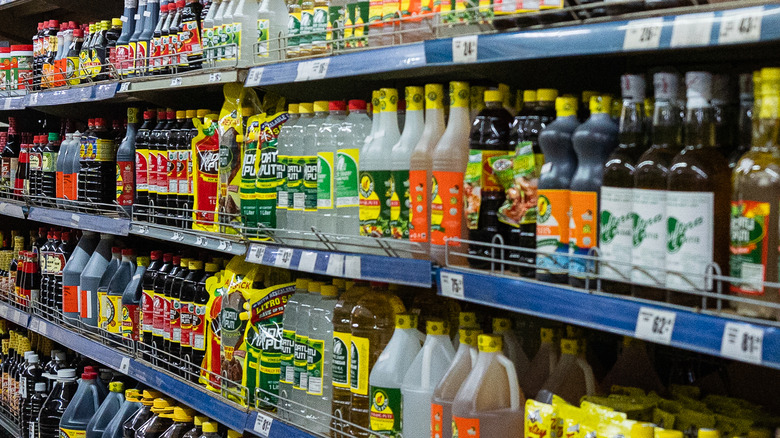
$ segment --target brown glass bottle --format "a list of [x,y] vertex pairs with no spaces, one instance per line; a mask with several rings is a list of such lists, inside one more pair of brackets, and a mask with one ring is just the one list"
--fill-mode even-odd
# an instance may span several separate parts
[[654,74],[655,104],[653,119],[652,145],[640,158],[634,172],[634,185],[632,216],[633,226],[631,261],[634,266],[630,271],[633,294],[638,297],[666,302],[665,279],[666,223],[666,199],[668,184],[668,176],[672,161],[682,150],[681,128],[682,124],[680,109],[676,103],[681,80],[675,73],[662,73]]
[[[753,121],[760,120],[759,114],[754,105],[760,101],[760,95],[754,97],[754,95],[760,94],[760,72],[753,73],[745,73],[739,75],[739,86],[740,90],[739,97],[740,104],[737,119],[736,149],[731,154],[728,158],[730,168],[733,170],[743,155],[750,150],[752,143],[753,129],[754,131]],[[754,88],[754,79],[756,82]]]
[[[686,77],[687,100],[684,150],[673,159],[668,181],[667,212],[667,223],[668,237],[666,259],[666,287],[685,291],[700,290],[714,290],[713,282],[704,281],[709,264],[716,263],[722,271],[727,269],[728,257],[729,200],[731,191],[730,174],[727,161],[717,149],[715,141],[715,123],[714,112],[710,104],[712,88],[712,74],[705,72],[687,72]],[[691,306],[703,305],[702,297],[687,293],[670,292],[670,302]]]
[[[732,175],[733,187],[731,209],[730,276],[740,278],[741,282],[733,282],[730,286],[730,293],[747,298],[775,303],[780,302],[777,288],[764,287],[760,281],[778,282],[778,228],[770,219],[778,217],[777,202],[780,196],[780,154],[778,147],[778,135],[780,128],[780,68],[766,68],[761,70],[761,105],[758,125],[753,134],[752,147],[739,161]],[[735,302],[734,306],[739,314],[752,317],[777,318],[777,310],[754,304]]]

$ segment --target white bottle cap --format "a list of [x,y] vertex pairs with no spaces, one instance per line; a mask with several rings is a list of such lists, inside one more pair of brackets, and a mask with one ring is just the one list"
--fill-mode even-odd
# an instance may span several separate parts
[[30,356],[35,353],[33,352],[35,351],[28,350],[23,353],[24,361],[28,361]]
[[57,351],[55,355],[55,360],[60,361],[66,361],[67,357],[66,352],[62,351]]
[[30,364],[34,364],[39,363],[39,355],[34,353],[29,356],[28,361]]
[[621,75],[621,87],[623,100],[627,100],[633,103],[637,103],[644,102],[645,96],[645,80],[643,75]]
[[712,103],[720,105],[725,104],[732,101],[732,95],[730,87],[730,76],[723,74],[713,74],[712,93]]
[[708,72],[688,72],[685,77],[686,79],[687,108],[705,108],[710,106],[710,101],[712,97],[712,91],[713,75]]
[[62,369],[58,370],[57,374],[57,378],[60,379],[72,379],[76,377],[76,373],[75,369],[67,368],[66,369]]
[[670,101],[678,98],[680,79],[677,74],[668,72],[660,72],[653,75],[653,82],[655,99],[659,101]]
[[37,382],[36,384],[35,382],[34,390],[37,392],[45,392],[46,388],[46,383],[44,382]]

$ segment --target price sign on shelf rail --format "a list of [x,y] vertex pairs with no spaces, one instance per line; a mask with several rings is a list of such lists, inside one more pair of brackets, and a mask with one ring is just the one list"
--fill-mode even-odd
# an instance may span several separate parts
[[313,272],[315,269],[316,263],[318,256],[317,252],[309,251],[303,251],[299,260],[298,269],[305,272]]
[[251,263],[262,264],[264,255],[267,247],[264,245],[256,244],[251,245],[246,257],[246,261]]
[[721,346],[721,355],[735,359],[756,364],[760,364],[762,360],[764,329],[745,324],[729,322],[725,324]]
[[762,7],[723,11],[718,38],[718,44],[748,43],[759,41],[761,36],[761,30],[764,8]]
[[330,61],[330,58],[323,58],[309,61],[302,61],[297,66],[297,73],[294,82],[324,79],[326,77]]
[[260,85],[264,71],[264,67],[254,67],[249,70],[245,83],[245,87],[255,87]]
[[624,37],[623,50],[646,50],[659,48],[660,44],[661,33],[664,19],[661,17],[636,20],[629,21],[626,26],[626,32]]
[[281,248],[277,251],[275,262],[275,266],[287,269],[289,268],[291,263],[294,251],[292,248]]
[[675,17],[674,21],[670,46],[675,47],[705,46],[710,44],[713,24],[714,22],[714,13],[708,13],[688,14]]
[[441,290],[443,296],[457,299],[461,299],[465,298],[464,283],[464,275],[447,272],[441,272],[440,276],[441,282]]
[[477,61],[478,41],[478,35],[470,35],[466,36],[456,37],[452,39],[452,45],[453,63],[472,63]]
[[255,423],[253,427],[253,430],[258,433],[261,437],[268,438],[270,434],[271,427],[273,422],[273,418],[263,413],[258,411]]
[[635,331],[635,337],[641,339],[668,345],[671,343],[676,317],[676,313],[649,307],[641,307],[638,314]]

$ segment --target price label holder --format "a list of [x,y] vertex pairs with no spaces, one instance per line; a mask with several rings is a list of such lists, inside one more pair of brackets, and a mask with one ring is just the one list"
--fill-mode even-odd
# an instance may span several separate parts
[[310,251],[303,251],[301,255],[300,260],[298,266],[298,270],[306,272],[314,272],[318,255],[316,252]]
[[221,241],[220,241],[217,249],[221,251],[230,252],[232,251],[232,241],[223,240]]
[[715,15],[711,12],[707,13],[688,14],[675,17],[674,21],[671,41],[670,45],[672,48],[679,47],[706,46],[710,44],[713,24]]
[[458,299],[464,299],[465,297],[464,279],[463,275],[449,272],[442,271],[440,275],[442,296]]
[[257,244],[252,244],[246,256],[245,261],[252,263],[261,264],[263,263],[263,258],[267,248],[265,245]]
[[271,427],[273,423],[273,418],[263,413],[258,411],[253,430],[261,436],[261,437],[268,438],[270,434]]
[[1,307],[0,305],[0,317],[7,319],[8,313],[9,308],[4,306],[6,305],[2,305]]
[[728,11],[724,11],[722,16],[718,38],[718,44],[750,43],[760,41],[764,7],[755,7]]
[[291,248],[279,248],[276,254],[274,265],[281,268],[287,269],[290,267],[293,256],[294,250]]
[[127,92],[130,90],[131,84],[130,82],[125,82],[121,83],[119,88],[119,92]]
[[39,332],[39,325],[40,323],[38,319],[34,319],[30,322],[30,326],[29,327],[31,331],[35,332]]
[[323,79],[326,77],[330,61],[330,58],[325,58],[300,62],[297,67],[297,72],[295,82],[316,80]]
[[762,358],[764,330],[761,328],[742,323],[728,322],[725,324],[721,346],[721,354],[722,356],[756,364],[761,364]]
[[626,31],[623,44],[623,50],[627,51],[634,50],[647,50],[658,49],[660,45],[661,32],[663,27],[663,17],[657,17],[645,19],[629,21],[626,26]]
[[196,239],[196,245],[203,246],[205,246],[204,247],[208,245],[208,240],[205,238],[201,236],[197,236]]
[[172,238],[172,240],[180,242],[184,240],[185,237],[183,233],[179,232],[174,232]]
[[344,255],[340,254],[330,254],[328,260],[326,274],[331,276],[344,277]]
[[640,307],[637,319],[635,331],[635,337],[653,342],[669,345],[671,342],[677,313],[650,307]]
[[180,77],[175,77],[171,79],[170,86],[173,87],[182,85],[182,78]]
[[361,265],[361,256],[349,255],[345,257],[344,268],[344,277],[352,279],[361,279],[362,272]]
[[473,63],[477,61],[478,45],[478,35],[471,35],[467,36],[453,37],[452,44],[453,63]]
[[264,71],[264,67],[254,67],[249,70],[245,83],[245,87],[255,87],[260,85]]
[[220,82],[222,81],[222,77],[220,72],[215,72],[217,73],[212,73],[209,75],[209,79],[208,81],[209,83]]
[[129,370],[130,361],[130,357],[123,357],[120,364],[119,371],[124,374],[127,374]]

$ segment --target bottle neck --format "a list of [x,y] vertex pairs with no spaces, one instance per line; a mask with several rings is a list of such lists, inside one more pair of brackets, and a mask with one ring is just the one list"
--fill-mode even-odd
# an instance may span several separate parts
[[780,116],[778,106],[778,101],[780,101],[780,96],[775,95],[765,96],[762,99],[762,107],[758,118],[758,122],[754,127],[752,147],[751,149],[763,152],[776,152],[778,149],[778,137],[780,134]]
[[685,146],[694,148],[713,147],[715,144],[715,124],[714,113],[712,107],[708,105],[699,105],[688,108],[686,112],[685,137]]
[[653,145],[671,146],[680,144],[681,129],[682,123],[679,110],[671,101],[658,101],[655,103],[653,122]]
[[635,147],[644,143],[645,119],[644,106],[642,102],[634,102],[630,100],[624,100],[620,118],[619,131],[620,147],[626,148],[631,147]]

